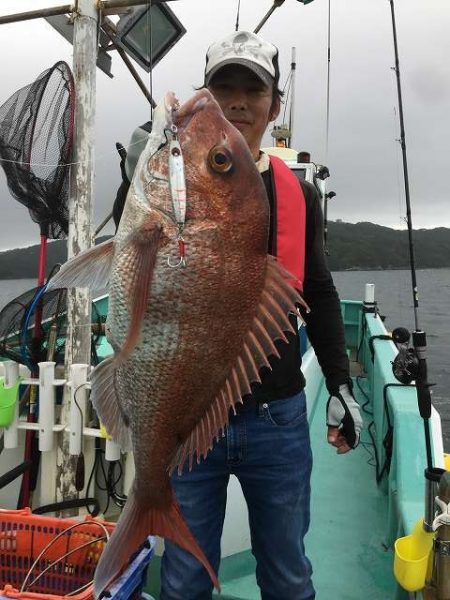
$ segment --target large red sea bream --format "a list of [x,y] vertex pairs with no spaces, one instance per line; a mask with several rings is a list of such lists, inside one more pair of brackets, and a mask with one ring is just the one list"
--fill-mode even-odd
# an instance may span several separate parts
[[95,577],[95,597],[120,573],[132,554],[150,533],[171,539],[196,556],[203,564],[217,587],[217,577],[183,519],[170,483],[171,470],[187,468],[205,456],[228,422],[229,411],[250,391],[250,382],[259,381],[258,370],[276,350],[273,342],[291,328],[287,314],[303,301],[290,283],[291,278],[268,253],[269,208],[264,186],[243,136],[224,118],[220,108],[207,89],[201,91],[179,108],[173,94],[168,94],[155,113],[153,131],[137,165],[116,237],[70,260],[52,281],[53,287],[100,286],[109,281],[109,310],[106,335],[116,353],[98,366],[92,374],[92,400],[110,435],[126,450],[133,450],[136,473],[122,516],[102,556]]

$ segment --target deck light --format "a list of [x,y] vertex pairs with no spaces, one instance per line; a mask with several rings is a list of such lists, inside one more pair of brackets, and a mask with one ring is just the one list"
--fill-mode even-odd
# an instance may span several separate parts
[[149,73],[157,63],[184,34],[186,30],[171,9],[162,3],[132,9],[120,18],[117,24],[117,32],[113,42],[126,52]]

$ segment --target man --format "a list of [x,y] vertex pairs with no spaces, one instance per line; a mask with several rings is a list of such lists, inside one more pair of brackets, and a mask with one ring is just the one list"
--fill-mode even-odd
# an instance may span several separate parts
[[[252,393],[230,418],[225,437],[218,442],[205,460],[180,476],[174,475],[173,484],[178,502],[191,530],[214,568],[218,570],[220,559],[220,542],[225,512],[226,490],[230,474],[238,476],[248,506],[253,554],[257,560],[256,576],[263,600],[312,600],[315,594],[311,578],[312,568],[305,554],[303,541],[309,525],[310,477],[312,462],[298,335],[288,334],[291,343],[276,343],[281,358],[270,357],[271,370],[261,369],[262,384],[252,385]],[[282,161],[270,158],[259,150],[267,125],[278,116],[280,105],[278,54],[276,47],[252,33],[236,32],[209,47],[207,54],[204,83],[216,98],[226,117],[242,134],[247,142],[265,184],[271,209],[270,231],[268,250],[303,283],[303,295],[312,310],[305,317],[308,333],[325,376],[330,396],[327,408],[328,441],[342,454],[357,446],[362,423],[358,406],[352,395],[339,299],[324,258],[322,217],[319,200],[314,186],[298,182]],[[162,563],[160,600],[211,600],[212,584],[206,571],[196,559],[167,540]]]

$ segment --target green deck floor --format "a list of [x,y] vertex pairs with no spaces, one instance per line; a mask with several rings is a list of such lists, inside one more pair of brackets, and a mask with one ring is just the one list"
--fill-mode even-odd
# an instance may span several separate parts
[[[326,394],[325,388],[311,423],[311,436],[314,459],[312,486],[312,503],[311,528],[306,540],[307,552],[312,562],[314,571],[313,579],[317,594],[317,600],[390,600],[395,598],[395,583],[392,571],[393,556],[391,551],[386,551],[383,545],[386,522],[385,498],[377,488],[369,451],[361,444],[355,452],[339,457],[326,442],[325,416]],[[261,598],[254,574],[254,559],[249,551],[227,558],[222,562],[220,577],[222,588],[221,600],[255,600]],[[157,598],[159,560],[155,559],[151,566],[149,591]],[[366,429],[362,442],[370,443]],[[356,387],[355,394],[360,392]]]
[[[307,550],[314,568],[314,580],[318,600],[386,600],[395,598],[396,586],[392,570],[393,554],[383,546],[387,518],[385,496],[377,488],[371,450],[371,445],[364,447],[363,443],[372,444],[367,430],[369,416],[364,415],[365,425],[361,443],[356,450],[346,455],[337,455],[325,440],[324,415],[327,396],[325,389],[311,424],[311,435],[314,458],[312,485],[312,505],[311,528],[306,540]],[[364,398],[358,397],[359,389],[355,386],[354,392],[360,404],[364,404]]]

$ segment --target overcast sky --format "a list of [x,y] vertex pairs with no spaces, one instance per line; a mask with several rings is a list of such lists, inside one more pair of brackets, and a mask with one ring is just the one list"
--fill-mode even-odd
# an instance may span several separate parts
[[[388,0],[332,0],[331,33],[330,123],[328,151],[326,156],[327,0],[315,0],[307,6],[293,0],[286,0],[259,33],[279,47],[283,83],[288,75],[292,46],[297,50],[297,67],[294,147],[300,150],[309,150],[315,163],[327,163],[330,170],[329,188],[338,194],[329,206],[329,217],[350,222],[369,221],[396,228],[404,226],[405,210],[397,109],[390,5]],[[414,228],[450,226],[450,209],[446,176],[450,169],[450,117],[450,70],[448,66],[450,55],[450,2],[446,0],[395,0],[399,46]],[[149,104],[116,54],[113,60],[113,80],[97,69],[96,175],[95,226],[110,212],[120,180],[119,161],[115,149],[115,141],[127,144],[133,128],[149,119]],[[192,95],[193,87],[202,84],[205,51],[210,43],[234,30],[238,0],[179,0],[169,3],[187,30],[185,36],[153,70],[153,95],[158,98],[171,88],[182,101]],[[72,61],[72,46],[43,20],[0,26],[0,104],[58,60]],[[1,237],[0,250],[39,242],[39,232],[25,208],[10,196],[4,174],[0,168]],[[252,30],[272,4],[272,0],[241,0],[240,28]],[[63,4],[60,0],[1,0],[0,15]],[[142,77],[148,82],[149,76],[141,69]]]

